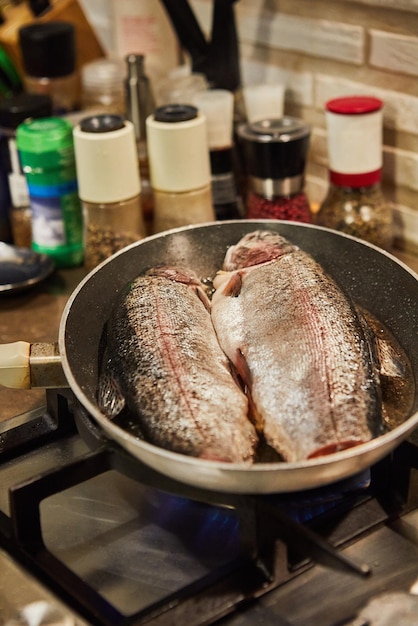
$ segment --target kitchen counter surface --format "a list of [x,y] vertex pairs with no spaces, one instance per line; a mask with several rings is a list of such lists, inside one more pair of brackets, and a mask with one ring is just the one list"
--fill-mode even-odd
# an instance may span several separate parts
[[[9,294],[0,294],[0,344],[23,340],[31,343],[38,342],[57,342],[60,319],[66,303],[71,293],[85,275],[84,269],[80,267],[75,269],[57,270],[48,279],[30,290],[13,295]],[[45,403],[45,393],[42,389],[34,390],[19,390],[7,389],[0,386],[0,421],[4,421],[22,413],[38,408]],[[395,256],[411,268],[414,272],[418,272],[418,258],[396,251]]]

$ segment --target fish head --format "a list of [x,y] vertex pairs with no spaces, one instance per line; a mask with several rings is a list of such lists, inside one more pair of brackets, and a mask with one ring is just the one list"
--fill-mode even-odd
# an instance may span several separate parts
[[277,232],[257,230],[246,235],[234,245],[229,248],[226,253],[223,266],[223,271],[232,271],[243,268],[250,267],[271,261],[280,257],[298,250],[298,247],[291,243],[284,237]]

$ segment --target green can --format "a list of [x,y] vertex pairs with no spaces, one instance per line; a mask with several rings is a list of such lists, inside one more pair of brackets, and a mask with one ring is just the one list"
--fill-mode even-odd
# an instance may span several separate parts
[[69,267],[81,264],[83,257],[83,233],[82,210],[78,191],[73,141],[72,126],[67,120],[57,117],[28,120],[19,125],[16,132],[16,140],[22,166],[27,182],[32,214],[32,246],[35,251],[45,253],[52,257],[57,267]]

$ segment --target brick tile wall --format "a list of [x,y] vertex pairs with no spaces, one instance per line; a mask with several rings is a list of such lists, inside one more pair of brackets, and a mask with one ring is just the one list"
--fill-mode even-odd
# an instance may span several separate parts
[[[394,208],[397,240],[397,247],[418,254],[418,0],[284,0],[239,0],[235,5],[240,46],[243,84],[258,82],[280,82],[286,86],[285,113],[302,117],[312,125],[312,137],[306,181],[308,194],[314,205],[320,203],[327,189],[327,157],[325,124],[323,111],[324,103],[330,98],[347,94],[369,94],[379,96],[384,102],[384,192]],[[204,32],[209,33],[211,24],[212,0],[189,0]]]

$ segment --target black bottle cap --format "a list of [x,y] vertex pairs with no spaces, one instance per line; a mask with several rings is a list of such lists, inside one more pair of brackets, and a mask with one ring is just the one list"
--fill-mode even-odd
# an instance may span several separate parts
[[198,109],[192,105],[176,104],[168,104],[157,108],[154,112],[154,118],[156,122],[176,123],[191,120],[196,118],[198,114]]
[[54,78],[66,76],[74,72],[76,64],[75,27],[71,22],[49,22],[33,23],[19,28],[19,42],[21,50],[24,69],[28,76]]
[[97,133],[105,133],[118,130],[124,127],[125,125],[124,119],[120,115],[102,114],[100,115],[96,115],[85,118],[80,121],[80,128],[82,132]]
[[0,125],[4,128],[16,129],[18,125],[28,118],[38,118],[51,116],[53,112],[52,100],[50,96],[38,94],[31,94],[24,93],[0,99]]

